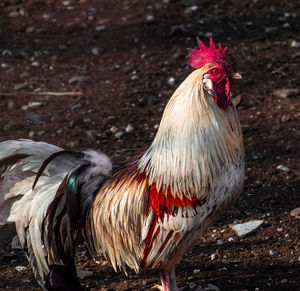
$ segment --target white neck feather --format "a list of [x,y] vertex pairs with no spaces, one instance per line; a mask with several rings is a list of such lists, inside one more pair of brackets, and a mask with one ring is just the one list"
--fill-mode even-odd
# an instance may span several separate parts
[[203,88],[202,77],[210,68],[209,65],[195,71],[188,76],[173,94],[166,107],[157,133],[153,143],[139,161],[139,171],[145,171],[151,183],[155,182],[159,190],[162,186],[166,191],[169,186],[174,195],[181,197],[185,195],[188,199],[195,195],[199,197],[203,194],[212,189],[216,180],[224,167],[228,168],[244,153],[242,135],[236,111],[233,105],[226,109],[222,109],[217,106],[212,96],[205,92]]

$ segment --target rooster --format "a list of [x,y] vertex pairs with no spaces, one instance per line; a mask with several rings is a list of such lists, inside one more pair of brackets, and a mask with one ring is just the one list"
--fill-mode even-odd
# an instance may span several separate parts
[[187,58],[187,63],[195,69],[181,84],[170,99],[165,109],[156,136],[148,149],[112,173],[112,164],[105,154],[91,150],[82,152],[65,150],[50,144],[28,140],[6,141],[0,143],[0,223],[14,222],[21,245],[26,254],[37,281],[43,290],[84,290],[78,279],[74,260],[76,244],[84,241],[92,257],[102,254],[109,259],[115,271],[120,269],[127,273],[127,267],[138,272],[143,269],[155,268],[159,270],[162,284],[161,291],[177,291],[175,267],[185,253],[189,251],[203,233],[238,197],[242,189],[244,177],[244,154],[243,139],[237,113],[230,97],[230,91],[234,80],[242,77],[236,70],[235,62],[229,51],[220,44],[218,49],[211,37],[209,48],[197,38],[199,49],[191,49]]

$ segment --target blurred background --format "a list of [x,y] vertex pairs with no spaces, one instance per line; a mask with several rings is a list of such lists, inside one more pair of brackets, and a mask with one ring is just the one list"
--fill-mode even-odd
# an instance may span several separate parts
[[[223,1],[169,0],[109,0],[0,0],[0,140],[26,138],[45,141],[70,149],[100,149],[110,155],[116,165],[149,146],[156,132],[165,105],[176,88],[192,70],[186,63],[187,48],[197,48],[196,36],[208,44],[210,37],[228,47],[234,57],[243,79],[235,82],[233,90],[245,139],[246,153],[246,176],[245,188],[239,201],[199,242],[192,252],[186,255],[177,270],[179,286],[187,282],[206,286],[207,290],[273,290],[300,290],[300,209],[300,114],[299,110],[300,80],[300,1],[258,0],[249,1],[227,0]],[[104,260],[97,266],[88,256],[83,246],[78,253],[78,266],[82,275],[82,283],[91,290],[151,290],[158,277],[155,271],[144,272],[140,275],[116,273]],[[13,228],[0,229],[0,290],[39,290],[24,255],[13,242]],[[252,219],[265,220],[263,226],[245,238],[239,238],[228,225]]]

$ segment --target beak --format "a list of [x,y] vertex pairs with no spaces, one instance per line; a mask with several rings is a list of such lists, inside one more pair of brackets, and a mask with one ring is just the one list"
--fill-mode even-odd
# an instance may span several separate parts
[[242,79],[242,75],[239,73],[238,72],[234,73],[235,74],[231,77],[234,79]]

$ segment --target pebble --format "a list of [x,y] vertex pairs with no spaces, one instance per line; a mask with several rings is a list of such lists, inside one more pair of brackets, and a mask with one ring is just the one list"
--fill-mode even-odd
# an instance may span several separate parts
[[212,259],[210,260],[215,260],[218,256],[218,255],[214,253],[212,254],[211,254],[210,258]]
[[70,84],[72,84],[76,82],[83,82],[87,80],[88,79],[84,76],[75,76],[71,78],[68,80],[69,85]]
[[274,250],[269,250],[269,254],[272,256],[278,255],[278,251]]
[[291,45],[292,48],[300,48],[300,42],[296,41],[297,40],[292,40]]
[[167,81],[168,84],[172,86],[172,84],[173,86],[175,82],[175,78],[173,77],[169,77]]
[[277,169],[285,172],[289,172],[291,170],[289,168],[283,165],[279,165],[278,164]]
[[128,124],[126,128],[125,129],[126,132],[129,133],[133,132],[134,130],[134,126],[132,124]]
[[265,29],[266,34],[267,33],[274,32],[277,30],[277,27],[268,27],[266,28]]
[[99,54],[99,48],[98,47],[94,47],[94,49],[93,47],[91,51],[94,56],[98,56]]
[[125,131],[121,130],[117,131],[114,135],[117,139],[122,139],[125,135]]
[[290,212],[290,216],[295,217],[300,217],[300,207],[298,207],[294,209]]
[[35,31],[35,27],[34,26],[30,26],[26,28],[26,33],[31,33]]
[[287,114],[282,116],[281,117],[280,119],[282,123],[284,123],[290,120],[290,115]]
[[24,89],[27,85],[27,83],[19,83],[21,84],[16,84],[14,85],[14,89],[17,91]]
[[97,32],[102,31],[106,29],[106,26],[104,25],[100,25],[102,26],[96,26],[95,29]]
[[281,283],[284,284],[288,282],[288,279],[285,278],[281,280]]
[[118,130],[118,128],[116,126],[112,126],[110,129],[111,134],[112,133],[116,133]]
[[34,67],[36,67],[40,66],[39,62],[35,61],[30,64]]
[[20,14],[16,11],[11,11],[8,16],[12,18],[18,17],[19,15]]
[[193,273],[195,274],[200,273],[200,269],[194,269]]
[[3,49],[2,55],[5,56],[11,56],[12,55],[12,51],[7,49],[5,49],[4,51]]
[[236,232],[238,236],[242,237],[247,235],[254,231],[255,230],[260,226],[263,224],[264,220],[252,220],[247,222],[239,224],[231,225],[231,228]]
[[146,15],[146,21],[150,23],[150,22],[154,22],[155,19],[154,15]]
[[1,66],[2,69],[5,69],[9,67],[9,65],[5,63],[2,63]]
[[219,245],[225,244],[224,243],[224,241],[220,239],[217,241],[218,246]]
[[42,17],[44,20],[49,20],[51,16],[50,14],[43,14]]
[[25,266],[16,266],[15,269],[16,271],[21,272],[28,270],[27,269],[27,267]]

